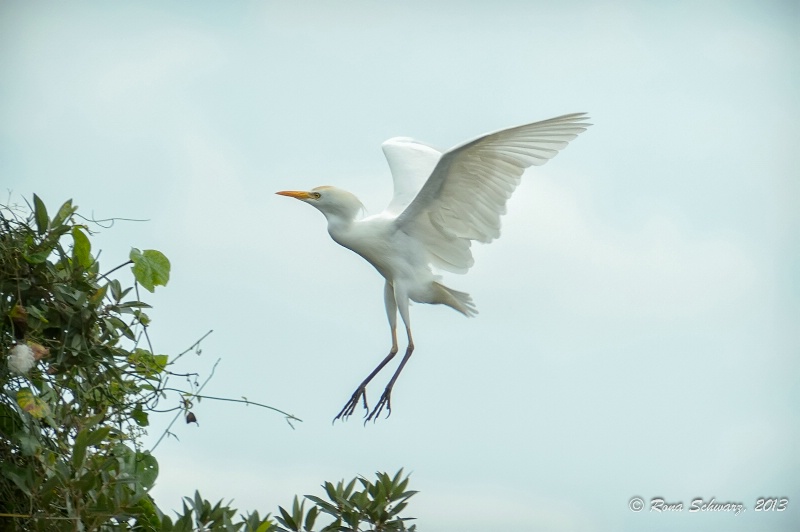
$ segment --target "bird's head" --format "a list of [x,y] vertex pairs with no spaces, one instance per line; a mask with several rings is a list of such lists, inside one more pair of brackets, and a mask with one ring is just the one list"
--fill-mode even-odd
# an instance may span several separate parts
[[305,202],[316,208],[324,214],[329,221],[333,218],[338,218],[347,221],[352,221],[364,208],[363,204],[359,201],[357,197],[350,192],[330,186],[320,186],[308,191],[280,191],[275,194],[291,197]]

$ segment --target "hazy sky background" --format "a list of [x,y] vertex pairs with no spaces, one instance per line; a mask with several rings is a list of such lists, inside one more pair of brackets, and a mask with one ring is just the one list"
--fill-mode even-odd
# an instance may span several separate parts
[[[405,467],[419,493],[408,509],[422,531],[795,530],[800,522],[799,388],[800,314],[800,159],[800,13],[797,2],[748,2],[132,2],[60,3],[7,1],[0,4],[0,183],[14,203],[37,192],[52,210],[71,197],[87,215],[149,219],[147,223],[119,223],[93,240],[108,268],[126,260],[130,247],[161,249],[173,264],[170,285],[151,297],[155,349],[174,355],[212,328],[201,357],[189,356],[182,368],[208,372],[217,358],[223,359],[205,393],[262,401],[303,418],[294,431],[269,410],[205,401],[195,408],[201,426],[176,425],[177,436],[155,450],[162,469],[154,495],[163,509],[174,508],[197,488],[208,499],[233,499],[235,508],[273,512],[297,494],[321,494],[321,482]],[[363,260],[329,240],[321,214],[274,191],[333,184],[355,192],[374,214],[388,204],[392,184],[379,144],[390,136],[410,136],[445,148],[495,129],[581,111],[590,112],[594,125],[545,167],[529,171],[509,204],[502,238],[489,246],[475,245],[476,265],[467,276],[446,276],[447,285],[472,293],[481,314],[471,321],[447,308],[414,305],[411,313],[417,349],[394,390],[392,417],[364,427],[356,418],[331,426],[331,419],[389,347],[380,276]],[[632,512],[627,505],[634,495],[688,504],[695,498],[745,504],[743,515]],[[790,497],[787,512],[756,513],[755,502],[759,496]],[[150,430],[150,446],[172,416],[165,415]],[[389,373],[368,389],[374,404]]]

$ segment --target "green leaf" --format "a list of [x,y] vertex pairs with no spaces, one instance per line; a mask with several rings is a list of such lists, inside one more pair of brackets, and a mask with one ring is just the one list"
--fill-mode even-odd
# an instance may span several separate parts
[[153,293],[155,286],[166,286],[169,279],[170,269],[170,262],[162,253],[156,250],[145,250],[141,253],[138,249],[133,248],[130,254],[130,260],[134,263],[132,270],[136,280],[146,289]]
[[3,403],[0,403],[0,434],[7,435],[13,434],[23,428],[23,423],[16,410]]
[[293,505],[292,516],[294,522],[298,524],[298,529],[303,521],[304,507],[305,500],[300,504],[298,498],[295,494]]
[[153,359],[155,363],[160,370],[160,371],[164,369],[166,367],[168,360],[168,355],[162,355],[164,354],[160,355],[154,355]]
[[73,258],[82,268],[88,268],[91,264],[92,260],[90,252],[91,248],[90,242],[87,235],[83,232],[81,228],[76,226],[72,228],[72,236],[74,241],[73,250]]
[[313,528],[316,518],[319,513],[318,507],[312,507],[306,516],[305,522],[304,526],[306,530],[311,531]]
[[72,206],[72,200],[70,199],[65,202],[60,208],[53,220],[52,226],[60,226],[77,210],[77,206]]
[[322,485],[331,501],[335,502],[339,499],[337,492],[332,483],[326,482]]
[[135,336],[134,334],[125,322],[115,316],[108,317],[104,320],[114,328],[120,332],[126,337],[134,341]]
[[305,495],[305,497],[315,503],[322,511],[331,515],[335,517],[338,515],[336,506],[333,505],[325,501],[318,497],[310,495]]
[[104,426],[88,432],[87,439],[87,446],[96,446],[106,440],[111,430],[111,426]]
[[268,520],[266,520],[260,524],[256,530],[256,532],[268,532],[272,526],[272,523]]
[[26,494],[30,496],[34,484],[33,477],[33,469],[20,467],[13,463],[3,463],[3,468],[2,472],[3,476],[13,481],[16,486]]
[[[76,483],[73,480],[73,486],[77,487],[77,491],[80,493],[87,493],[91,491],[100,484],[100,477],[93,471],[89,470],[78,478]],[[100,500],[96,510],[101,511],[111,509],[102,502]]]
[[279,506],[279,511],[282,517],[277,519],[283,523],[283,524],[294,531],[300,530],[298,524],[294,521],[292,517],[284,508]]
[[72,462],[75,469],[79,469],[83,464],[87,448],[99,445],[106,440],[111,430],[111,427],[105,426],[92,430],[90,426],[79,431],[75,439]]
[[147,376],[153,376],[162,372],[166,367],[168,360],[168,355],[153,355],[148,351],[137,347],[128,357],[128,362],[133,365],[138,372]]
[[407,507],[408,503],[404,502],[400,502],[402,503],[398,503],[392,510],[391,513],[392,515],[396,515],[400,513],[404,509]]
[[43,504],[47,504],[54,498],[58,496],[59,489],[57,489],[65,483],[65,480],[58,473],[54,474],[41,485],[38,490],[41,495],[41,501]]
[[19,441],[21,451],[24,456],[33,456],[41,449],[41,445],[38,439],[30,433],[24,432],[20,432],[15,435],[17,440]]
[[155,457],[148,452],[137,452],[136,455],[137,470],[136,472],[137,478],[145,490],[149,490],[155,484],[159,471],[158,463]]
[[46,208],[44,204],[40,198],[35,194],[33,195],[34,205],[34,213],[37,226],[38,233],[42,234],[48,230],[49,220]]
[[29,315],[37,319],[41,322],[45,324],[49,323],[45,315],[42,310],[37,307],[33,306],[25,307]]
[[100,304],[105,297],[109,287],[109,284],[106,284],[98,289],[95,293],[90,296],[89,301],[92,305],[96,306]]
[[135,310],[134,313],[135,318],[144,326],[146,327],[150,324],[151,320],[147,314],[139,310]]
[[345,490],[341,491],[341,488],[343,484],[342,482],[339,483],[339,487],[341,494],[345,497],[349,497],[353,490],[355,485],[356,479],[352,479],[344,489]]
[[73,468],[77,470],[82,466],[85,458],[87,446],[87,441],[86,430],[81,430],[78,434],[75,439],[73,450],[72,460]]
[[149,304],[139,301],[128,301],[130,302],[121,303],[113,307],[119,309],[130,309],[149,308],[153,308]]
[[23,388],[18,391],[16,395],[17,404],[25,411],[29,413],[33,417],[41,419],[50,415],[50,411],[48,405],[40,398],[34,395],[30,388]]
[[40,264],[45,262],[50,254],[50,250],[47,251],[37,252],[27,255],[23,255],[26,261],[31,264]]
[[149,417],[147,412],[144,412],[141,404],[138,404],[131,413],[131,416],[138,426],[145,427],[149,425]]
[[108,284],[111,290],[112,298],[117,302],[121,300],[123,296],[121,285],[118,280],[114,279]]
[[199,514],[203,511],[204,507],[204,501],[200,495],[198,490],[196,490],[194,496],[194,510]]

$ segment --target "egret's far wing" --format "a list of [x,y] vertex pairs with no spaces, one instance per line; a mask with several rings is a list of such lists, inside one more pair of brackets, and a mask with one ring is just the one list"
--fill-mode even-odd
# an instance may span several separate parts
[[393,176],[394,190],[392,200],[384,212],[392,216],[398,216],[411,202],[415,198],[437,164],[441,156],[441,152],[433,147],[406,137],[397,137],[388,140],[381,145]]
[[519,183],[522,174],[526,168],[543,164],[553,157],[589,125],[585,113],[575,113],[491,133],[453,148],[442,155],[430,176],[414,199],[398,217],[396,222],[399,228],[421,239],[432,258],[434,265],[454,272],[465,272],[473,263],[469,241],[489,242],[500,236],[500,218],[505,212],[507,201]]

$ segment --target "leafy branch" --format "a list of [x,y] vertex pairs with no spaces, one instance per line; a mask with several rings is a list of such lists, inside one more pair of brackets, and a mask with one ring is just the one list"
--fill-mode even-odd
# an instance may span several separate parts
[[[407,490],[408,477],[378,473],[375,482],[364,478],[322,484],[328,499],[307,494],[301,503],[296,496],[291,512],[281,507],[274,519],[255,512],[240,515],[228,504],[208,502],[198,493],[184,499],[182,508],[173,518],[164,514],[150,495],[160,467],[153,453],[181,415],[195,422],[194,404],[203,400],[231,402],[267,409],[283,415],[289,425],[300,419],[282,410],[250,399],[212,396],[202,393],[222,360],[218,358],[201,384],[198,372],[178,372],[176,363],[189,352],[202,353],[201,344],[212,331],[206,333],[185,350],[172,357],[155,352],[148,331],[150,306],[141,299],[139,285],[151,292],[169,281],[170,263],[160,251],[132,249],[128,259],[101,275],[98,253],[93,252],[89,237],[94,233],[69,200],[51,217],[38,195],[27,210],[0,205],[0,529],[24,531],[78,531],[157,530],[165,532],[190,532],[198,530],[263,532],[296,531],[312,532],[320,516],[331,519],[319,532],[348,531],[414,531],[415,525],[405,528],[409,518],[399,516],[415,492]],[[177,410],[176,415],[151,450],[144,449],[140,439],[150,424],[149,415]],[[131,265],[132,286],[126,286],[112,275]],[[160,410],[160,402],[174,400],[178,405]],[[175,378],[186,379],[189,387],[171,385]]]
[[[117,530],[131,519],[160,519],[149,494],[159,469],[151,451],[142,449],[141,438],[160,402],[178,394],[178,408],[183,410],[196,391],[168,385],[171,377],[193,375],[171,371],[178,359],[193,348],[199,354],[202,338],[172,360],[154,351],[147,329],[151,321],[145,311],[151,307],[140,299],[139,285],[151,292],[169,282],[170,262],[160,251],[133,248],[127,260],[101,275],[98,253],[93,253],[86,219],[76,217],[77,207],[67,200],[52,217],[41,199],[35,195],[27,213],[23,208],[0,205],[0,361],[0,491],[0,514],[28,516],[17,523],[26,530],[47,530],[54,518],[68,521],[70,529],[97,529],[108,524]],[[129,266],[134,281],[130,287],[111,276]],[[277,408],[260,405],[296,419]]]

